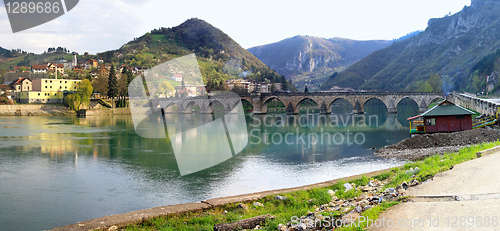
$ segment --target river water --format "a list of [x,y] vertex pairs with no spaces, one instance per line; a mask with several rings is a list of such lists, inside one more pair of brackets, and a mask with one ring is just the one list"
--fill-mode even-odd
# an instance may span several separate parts
[[[0,230],[45,230],[102,216],[159,206],[199,201],[212,198],[311,184],[400,165],[402,161],[374,157],[372,149],[395,143],[409,136],[406,118],[417,113],[415,105],[399,108],[399,114],[387,114],[376,106],[363,115],[348,114],[352,109],[337,104],[334,115],[303,114],[291,116],[279,114],[246,117],[249,140],[245,149],[233,158],[207,169],[188,175],[181,175],[170,143],[165,139],[147,139],[136,135],[131,116],[112,116],[81,118],[59,117],[0,117]],[[167,115],[169,119],[176,120],[177,115]],[[203,153],[204,147],[198,147]],[[205,115],[191,115],[201,117]]]

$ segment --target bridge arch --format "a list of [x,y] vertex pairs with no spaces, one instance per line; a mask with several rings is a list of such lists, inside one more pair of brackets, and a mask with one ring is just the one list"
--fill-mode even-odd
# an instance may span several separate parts
[[193,107],[194,109],[196,105],[197,106],[201,109],[201,105],[200,105],[195,101],[191,101],[187,103],[184,108],[184,112],[187,113],[192,113],[193,111]]
[[[245,105],[251,106],[250,112],[251,111],[255,110],[254,109],[254,106],[248,99],[242,98],[241,99],[241,103],[244,110],[245,110]],[[238,104],[239,102],[240,104],[240,101],[236,101],[232,107],[232,109],[236,108]]]
[[361,106],[361,110],[360,113],[364,113],[366,111],[366,107],[372,103],[376,101],[377,102],[381,102],[385,107],[386,108],[382,110],[384,111],[376,111],[379,113],[384,112],[388,112],[389,107],[384,100],[378,97],[370,97],[366,101],[365,100]]
[[206,109],[206,113],[213,113],[216,111],[222,111],[226,112],[231,111],[231,108],[224,104],[224,103],[217,99],[212,99],[208,104]]
[[438,97],[433,97],[429,99],[429,101],[428,106],[429,106],[433,103],[439,103],[443,101],[444,100],[446,99],[444,97],[436,96]]
[[[317,108],[319,109],[321,107],[321,103],[323,102],[318,102],[316,99],[316,98],[306,96],[304,97],[303,97],[298,100],[297,100],[295,105],[293,105],[293,113],[295,114],[299,114],[300,112],[300,106],[303,102],[307,101],[311,101],[315,103]],[[287,110],[288,112],[288,109]]]
[[406,96],[408,97],[403,97],[398,100],[395,106],[396,106],[396,108],[400,107],[402,105],[400,105],[403,101],[407,100],[411,100],[411,102],[416,103],[414,104],[418,106],[418,107],[420,106],[418,101],[414,98],[410,96]]
[[347,99],[343,97],[338,97],[332,100],[327,103],[326,102],[328,112],[325,112],[329,114],[334,113],[333,108],[333,106],[337,103],[343,103],[350,106],[350,110],[349,114],[350,112],[351,114],[354,109],[354,105]]
[[168,103],[164,108],[163,107],[165,113],[168,114],[173,114],[177,113],[181,111],[180,109],[182,109],[179,105],[173,102]]
[[285,109],[288,105],[287,102],[283,100],[279,97],[275,96],[271,96],[271,97],[266,98],[262,104],[261,112],[263,113],[267,113],[268,109],[267,110],[268,105],[271,101],[276,100],[282,103],[285,107]]

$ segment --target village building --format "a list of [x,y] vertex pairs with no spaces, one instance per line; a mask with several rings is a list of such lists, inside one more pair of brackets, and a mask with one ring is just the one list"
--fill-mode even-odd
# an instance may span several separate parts
[[38,74],[41,73],[47,73],[47,66],[45,65],[32,65],[31,68],[32,73]]
[[30,91],[25,91],[17,92],[15,98],[13,97],[18,103],[63,103],[65,95],[69,93],[73,92],[77,90],[77,85],[81,80],[54,79],[53,79],[37,79],[32,81],[32,87]]
[[179,74],[174,74],[170,76],[170,79],[178,82],[182,82],[183,78],[183,76]]
[[419,133],[430,133],[451,132],[467,130],[471,130],[473,128],[472,117],[475,113],[467,109],[460,106],[456,105],[449,101],[445,100],[434,107],[428,110],[420,115],[413,117],[407,119],[411,121],[410,126],[410,133],[414,134]]

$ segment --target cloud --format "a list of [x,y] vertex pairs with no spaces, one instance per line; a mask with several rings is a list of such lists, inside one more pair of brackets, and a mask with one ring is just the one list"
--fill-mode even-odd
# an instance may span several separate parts
[[148,30],[140,26],[144,24],[142,17],[137,13],[137,9],[143,6],[151,0],[108,0],[104,1],[100,0],[82,0],[75,8],[64,15],[54,20],[37,27],[28,30],[13,34],[5,11],[0,11],[0,46],[10,49],[16,49],[18,48],[32,52],[39,53],[46,51],[48,47],[65,47],[72,51],[75,50],[80,53],[87,52],[94,53],[111,49],[115,49]]

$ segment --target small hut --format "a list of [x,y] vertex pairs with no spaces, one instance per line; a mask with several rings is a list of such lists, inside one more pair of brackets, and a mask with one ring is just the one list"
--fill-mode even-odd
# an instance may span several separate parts
[[458,131],[469,130],[473,129],[472,121],[472,117],[475,113],[469,110],[455,104],[449,101],[445,100],[434,107],[419,115],[408,119],[410,122],[410,134],[427,133],[452,132]]

